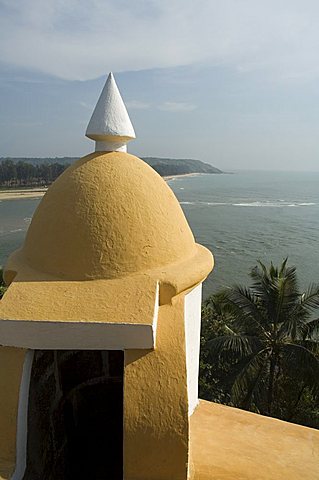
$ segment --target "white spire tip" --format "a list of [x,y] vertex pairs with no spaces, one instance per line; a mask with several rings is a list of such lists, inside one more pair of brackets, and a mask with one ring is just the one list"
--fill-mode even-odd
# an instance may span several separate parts
[[96,141],[96,151],[126,151],[126,143],[135,138],[135,132],[120,93],[117,86],[112,72],[110,72],[88,125],[86,132],[87,137]]

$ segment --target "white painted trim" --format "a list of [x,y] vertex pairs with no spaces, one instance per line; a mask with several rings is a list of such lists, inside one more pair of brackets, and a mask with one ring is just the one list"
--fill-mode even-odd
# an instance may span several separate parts
[[18,414],[17,423],[16,452],[16,467],[11,480],[21,480],[25,474],[27,455],[27,438],[28,416],[29,395],[31,375],[34,353],[35,352],[31,350],[26,353],[24,362],[22,375],[19,394]]
[[96,141],[95,144],[95,151],[97,152],[102,151],[109,152],[114,151],[127,152],[127,148],[126,144],[120,142],[100,141]]
[[97,349],[108,350],[143,349],[153,349],[155,346],[155,340],[156,330],[154,330],[152,325],[113,323],[81,322],[36,321],[14,320],[0,320],[0,344],[4,346],[11,346],[32,349],[63,349],[70,350],[74,349],[93,350]]
[[158,320],[159,306],[159,282],[157,282],[156,289],[155,298],[155,302],[153,320],[152,327],[153,331],[154,345],[154,350],[156,347],[156,337]]
[[186,352],[187,385],[188,397],[188,413],[190,417],[198,404],[198,384],[199,366],[200,344],[201,314],[202,284],[200,284],[185,296],[184,307],[185,334]]

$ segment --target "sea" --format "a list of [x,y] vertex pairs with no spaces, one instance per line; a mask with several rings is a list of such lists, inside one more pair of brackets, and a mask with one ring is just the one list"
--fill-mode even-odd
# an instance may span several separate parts
[[[259,260],[268,265],[272,262],[277,264],[287,257],[289,265],[296,265],[301,289],[305,289],[309,283],[319,283],[319,172],[285,172],[239,171],[231,174],[199,175],[171,178],[168,183],[177,197],[193,231],[196,241],[205,246],[213,253],[215,260],[215,268],[204,283],[204,298],[224,287],[239,284],[250,285],[249,272]],[[0,205],[0,265],[4,265],[9,254],[22,244],[33,214],[40,200],[36,199],[20,199],[16,200],[1,200]]]

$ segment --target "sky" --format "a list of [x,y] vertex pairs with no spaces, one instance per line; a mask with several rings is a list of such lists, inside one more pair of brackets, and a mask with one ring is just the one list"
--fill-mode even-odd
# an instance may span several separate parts
[[94,143],[83,135],[109,71],[113,71],[138,138],[127,146],[130,153],[140,156],[150,156],[200,159],[225,170],[247,169],[270,170],[298,170],[319,171],[319,1],[313,0],[19,0],[0,0],[0,157],[83,156],[94,149]]

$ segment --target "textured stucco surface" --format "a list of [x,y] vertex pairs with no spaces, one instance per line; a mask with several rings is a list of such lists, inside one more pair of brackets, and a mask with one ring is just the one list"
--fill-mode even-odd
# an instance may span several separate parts
[[91,154],[77,161],[69,168],[53,183],[37,208],[26,236],[25,243],[21,253],[27,263],[34,268],[65,280],[111,279],[117,278],[184,260],[195,254],[195,244],[193,236],[176,197],[163,179],[143,161],[132,155],[120,152]]
[[125,352],[124,408],[124,479],[129,480],[187,480],[189,420],[188,411],[184,320],[184,295],[182,294],[173,300],[172,305],[161,306],[159,310],[157,342],[156,350],[146,353],[138,350]]
[[[50,320],[67,322],[72,320],[88,322],[120,322],[132,324],[152,324],[154,314],[156,291],[156,281],[145,276],[137,277],[126,278],[125,289],[120,290],[123,286],[122,282],[116,280],[112,281],[100,280],[96,281],[74,282],[42,281],[36,278],[32,281],[23,280],[19,281],[18,276],[10,286],[0,304],[0,318],[7,318],[19,320]],[[143,295],[139,295],[143,286]],[[129,312],[126,305],[131,305]]]
[[191,419],[190,426],[190,438],[193,480],[315,480],[319,478],[319,431],[233,408],[212,403],[201,400]]
[[10,478],[15,466],[16,454],[16,440],[17,422],[19,391],[26,351],[14,348],[0,347],[0,478]]
[[[169,303],[173,296],[199,283],[207,276],[213,265],[213,258],[209,251],[196,243],[178,201],[163,179],[152,168],[136,157],[122,152],[93,153],[81,159],[70,167],[53,183],[37,208],[27,234],[24,246],[10,256],[4,271],[6,282],[11,284],[0,305],[0,319],[6,320],[45,321],[105,322],[153,325],[156,288],[159,283],[160,304]],[[0,329],[0,343],[2,330],[7,326],[2,322]]]
[[[34,338],[40,338],[40,328],[51,322],[43,345],[37,344],[37,348],[45,348],[50,341],[50,348],[59,348],[59,337],[64,341],[63,329],[58,326],[76,322],[93,327],[93,323],[148,327],[154,332],[157,323],[156,350],[126,350],[125,387],[125,479],[163,480],[167,478],[186,480],[188,457],[188,406],[184,312],[184,295],[205,279],[213,265],[213,257],[207,249],[196,244],[178,201],[166,183],[154,170],[134,156],[118,152],[105,153],[95,153],[83,158],[67,169],[49,189],[36,211],[28,231],[24,246],[10,257],[5,269],[5,279],[10,286],[0,303],[0,341],[6,338],[10,346],[19,337],[23,345],[35,348],[28,337],[32,329]],[[7,397],[5,406],[0,412],[0,421],[6,425],[8,438],[15,438],[18,395],[18,388]],[[14,465],[14,447],[13,442],[9,454],[4,450],[2,465],[4,474]],[[6,409],[11,409],[11,423],[7,425],[2,418]],[[81,335],[79,348],[86,348],[88,337]],[[9,380],[5,374],[1,380],[4,386]],[[4,371],[8,364],[4,361]]]

